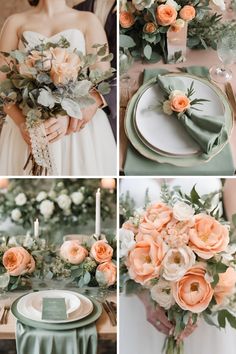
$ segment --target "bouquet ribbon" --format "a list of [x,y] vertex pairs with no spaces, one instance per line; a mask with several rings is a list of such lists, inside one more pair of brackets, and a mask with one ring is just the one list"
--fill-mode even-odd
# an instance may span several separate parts
[[[222,116],[211,116],[199,114],[194,112],[192,108],[182,113],[173,112],[174,114],[179,120],[184,127],[187,132],[201,148],[201,149],[208,157],[211,153],[213,148],[222,144],[223,140],[227,137],[227,133],[225,128],[224,117]],[[181,79],[163,75],[158,75],[156,79],[157,83],[164,93],[169,95],[172,90],[180,90],[186,93],[187,89]]]

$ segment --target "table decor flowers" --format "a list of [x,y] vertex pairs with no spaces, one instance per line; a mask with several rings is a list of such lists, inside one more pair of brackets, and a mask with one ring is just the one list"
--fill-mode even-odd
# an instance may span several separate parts
[[236,282],[235,259],[235,247],[230,244],[230,234],[229,225],[222,219],[219,204],[212,207],[214,194],[208,196],[200,197],[193,186],[190,196],[185,194],[178,188],[170,190],[166,185],[162,185],[162,202],[154,204],[148,204],[141,210],[137,210],[123,225],[120,231],[121,251],[121,280],[126,291],[137,294],[145,290],[149,293],[150,301],[157,308],[164,312],[171,324],[171,328],[164,345],[165,354],[184,354],[183,331],[188,327],[197,327],[199,318],[203,318],[206,322],[219,328],[224,328],[227,322],[236,329],[236,319],[232,304],[235,302],[235,286]]
[[75,50],[73,51],[69,50],[70,44],[64,36],[56,43],[42,43],[33,48],[29,48],[28,42],[23,36],[22,41],[25,45],[26,49],[25,51],[16,50],[9,53],[1,53],[5,61],[5,65],[1,66],[0,71],[6,74],[6,79],[0,83],[0,107],[3,109],[5,105],[17,104],[21,109],[26,118],[26,125],[30,135],[32,150],[26,163],[25,169],[31,159],[32,165],[32,169],[31,173],[34,175],[51,174],[57,175],[51,154],[50,147],[47,142],[43,123],[51,117],[56,117],[59,115],[67,115],[78,119],[82,119],[82,109],[95,103],[92,94],[95,91],[104,94],[108,93],[110,89],[108,81],[113,75],[113,68],[103,72],[101,69],[91,69],[92,66],[98,63],[112,60],[112,54],[108,53],[107,45],[103,45],[95,44],[93,47],[97,53],[85,55]]

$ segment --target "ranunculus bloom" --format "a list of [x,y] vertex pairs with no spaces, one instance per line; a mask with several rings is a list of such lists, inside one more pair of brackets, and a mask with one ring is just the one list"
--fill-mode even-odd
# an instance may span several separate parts
[[160,272],[161,263],[165,255],[167,248],[164,242],[155,242],[151,240],[147,240],[136,243],[135,247],[131,250],[127,259],[127,265],[129,272],[129,277],[138,283],[144,284],[148,281],[154,278],[159,276]]
[[4,253],[2,262],[8,273],[13,276],[17,276],[33,272],[35,268],[35,263],[34,258],[30,255],[28,251],[22,247],[13,247],[9,249]]
[[217,303],[219,306],[224,300],[224,298],[233,294],[236,282],[236,274],[235,270],[231,267],[229,267],[225,273],[220,273],[219,276],[219,281],[214,289],[214,296]]
[[159,235],[170,247],[175,248],[181,247],[186,245],[189,241],[189,232],[191,228],[194,224],[193,220],[185,221],[179,221],[174,218],[172,218],[172,220],[160,231]]
[[194,17],[195,19],[196,13],[196,11],[194,7],[190,5],[186,5],[180,10],[179,15],[181,18],[182,19],[186,21],[191,21]]
[[119,19],[121,27],[126,28],[131,28],[135,21],[133,14],[129,11],[121,11],[119,17]]
[[57,48],[51,49],[52,57],[53,57],[52,64],[51,73],[50,71],[51,78],[54,83],[54,84],[58,85],[67,83],[69,81],[75,81],[77,78],[81,62],[79,56],[74,53],[71,53],[67,50],[63,48]]
[[139,227],[140,232],[144,234],[150,234],[154,236],[171,220],[172,216],[172,211],[170,207],[163,203],[158,203],[152,205],[148,207],[144,215],[142,216],[141,221]]
[[149,22],[145,24],[144,28],[144,32],[152,34],[153,33],[156,31],[157,27],[155,24],[156,23],[150,22]]
[[169,249],[163,260],[163,269],[164,267],[163,277],[167,280],[172,281],[176,281],[180,279],[186,272],[189,269],[194,265],[195,261],[195,255],[191,249],[187,246],[183,246],[183,247]]
[[112,262],[110,260],[109,262],[105,262],[99,265],[98,266],[96,270],[96,278],[99,284],[104,286],[109,286],[113,285],[116,281],[117,266]]
[[171,24],[171,31],[174,32],[178,32],[182,30],[180,29],[183,29],[185,25],[185,21],[181,19],[177,19],[174,23]]
[[84,260],[88,255],[88,251],[82,246],[78,240],[67,240],[69,241],[65,241],[61,246],[60,251],[60,256],[66,261],[72,264],[79,264],[83,262]]
[[161,5],[157,7],[157,10],[156,15],[158,24],[159,24],[162,26],[168,26],[170,25],[176,20],[177,16],[177,12],[175,8],[173,6],[169,5]]
[[199,214],[195,216],[195,224],[193,228],[189,232],[190,237],[190,241],[189,245],[198,256],[204,259],[208,259],[214,256],[215,254],[226,250],[229,242],[229,233],[227,227],[221,224],[214,218],[208,215],[204,214]]
[[175,203],[173,207],[173,214],[174,218],[180,221],[186,221],[191,220],[194,215],[194,209],[189,205],[183,202],[179,201]]
[[173,295],[178,305],[184,310],[188,310],[194,313],[200,313],[204,311],[208,306],[213,296],[214,292],[209,282],[205,278],[206,269],[203,264],[197,264],[197,265],[188,270],[186,274],[180,280],[173,284]]
[[111,261],[113,254],[113,250],[111,246],[106,242],[102,240],[98,241],[97,241],[92,245],[91,249],[90,254],[98,263],[101,263]]
[[172,111],[178,112],[179,113],[183,112],[190,107],[190,101],[188,97],[184,95],[174,95],[170,100],[170,104]]

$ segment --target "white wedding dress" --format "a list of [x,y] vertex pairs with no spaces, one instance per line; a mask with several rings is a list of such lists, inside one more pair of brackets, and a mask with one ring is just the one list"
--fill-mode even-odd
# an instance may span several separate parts
[[[50,145],[55,164],[57,175],[70,176],[112,176],[116,174],[116,145],[110,125],[106,115],[103,110],[99,109],[89,123],[80,132],[69,135]],[[0,137],[0,175],[29,175],[30,167],[25,172],[23,169],[29,153],[27,144],[24,141],[18,128],[10,117],[6,117],[6,122],[3,127]],[[24,32],[24,37],[28,42],[30,47],[34,47],[42,41],[57,42],[63,35],[70,43],[70,49],[77,49],[85,54],[85,39],[83,33],[76,29],[70,29],[61,32],[49,38],[36,32],[30,31]],[[23,43],[20,40],[19,49],[24,49]]]
[[[139,299],[134,295],[131,296],[121,295],[120,300],[120,354],[161,354],[165,336],[156,330],[151,324],[147,322],[145,308]],[[220,330],[207,324],[202,320],[192,335],[185,339],[185,354],[235,354],[236,346],[236,331],[229,326],[225,329]],[[123,193],[129,191],[134,200],[137,207],[143,207],[144,203],[145,188],[149,188],[150,199],[154,202],[160,200],[160,183],[154,179],[130,179],[122,179],[121,183],[120,192]],[[188,178],[170,179],[169,185],[174,186],[179,185],[185,193],[189,193],[194,184],[197,183],[196,188],[200,195],[215,191],[220,189],[221,185],[221,180],[214,178]]]

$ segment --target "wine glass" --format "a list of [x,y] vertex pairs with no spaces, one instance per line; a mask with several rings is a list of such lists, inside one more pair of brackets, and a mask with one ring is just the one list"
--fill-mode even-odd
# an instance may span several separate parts
[[8,297],[5,295],[10,279],[10,275],[8,273],[4,273],[0,275],[0,299],[4,299]]
[[219,40],[217,44],[217,52],[218,56],[222,63],[221,67],[218,65],[214,65],[210,70],[210,75],[212,80],[219,83],[226,83],[226,82],[231,80],[232,78],[232,72],[227,66],[236,62],[236,37],[232,35],[228,35],[224,36],[220,39]]

